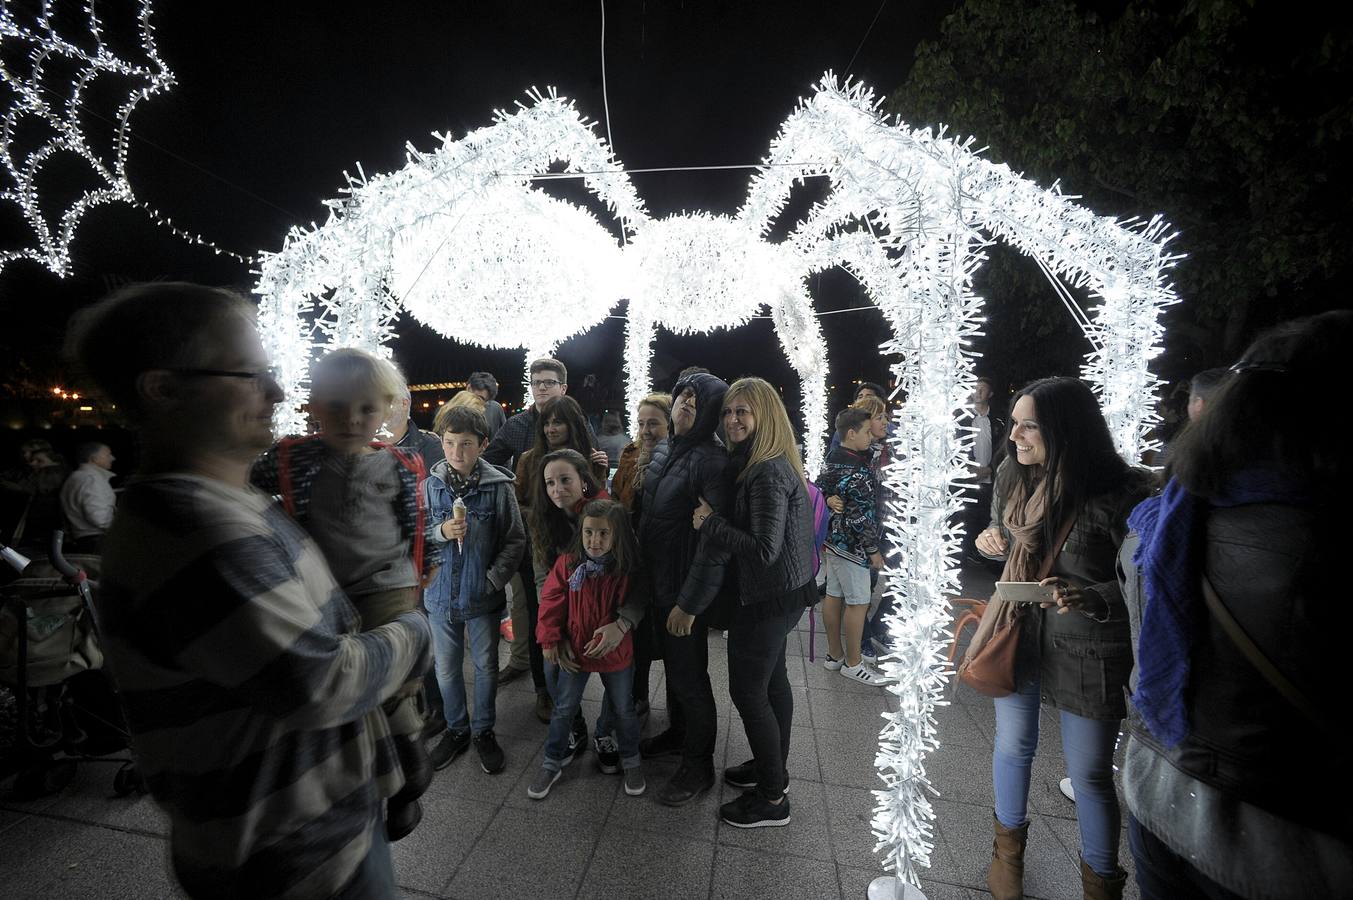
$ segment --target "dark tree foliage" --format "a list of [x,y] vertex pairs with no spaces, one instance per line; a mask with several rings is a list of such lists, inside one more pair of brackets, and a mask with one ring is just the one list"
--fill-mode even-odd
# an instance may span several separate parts
[[[1344,22],[1280,3],[1197,0],[1183,4],[1138,0],[1093,6],[1057,0],[1032,4],[1016,0],[968,0],[944,21],[940,38],[919,45],[911,74],[890,99],[889,109],[911,123],[944,122],[958,135],[974,134],[989,156],[1046,185],[1056,181],[1098,213],[1120,216],[1162,214],[1180,231],[1172,249],[1188,254],[1172,273],[1182,303],[1171,310],[1163,375],[1178,377],[1232,359],[1258,329],[1285,318],[1349,304],[1353,211],[1353,141],[1353,34]],[[977,287],[992,302],[991,336],[1029,349],[1040,340],[1080,336],[1035,265],[997,248]],[[1007,347],[994,349],[1015,381],[1029,376]]]

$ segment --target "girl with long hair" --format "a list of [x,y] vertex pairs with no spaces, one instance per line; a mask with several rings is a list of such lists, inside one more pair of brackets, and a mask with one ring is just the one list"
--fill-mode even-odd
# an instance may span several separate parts
[[[603,483],[596,477],[593,465],[578,451],[566,448],[551,451],[543,456],[536,478],[530,485],[531,503],[527,516],[537,598],[541,596],[548,575],[559,557],[567,553],[573,544],[583,508],[593,500],[609,498]],[[612,724],[607,707],[605,703],[597,724],[597,753],[603,769],[619,764],[609,737]],[[574,757],[585,752],[587,744],[587,727],[579,709],[573,715],[573,728],[569,748]],[[545,669],[545,684],[553,723],[553,706],[558,693],[551,670]],[[537,611],[532,611],[530,641],[539,648]]]
[[[556,450],[571,449],[589,459],[594,481],[604,484],[610,467],[605,453],[594,447],[583,410],[573,398],[563,395],[545,401],[536,417],[534,446],[517,458],[514,486],[519,507],[529,532],[535,527],[530,511],[535,499],[532,487],[539,481],[543,457]],[[512,616],[514,637],[527,642],[527,657],[537,695],[535,713],[541,721],[548,723],[551,718],[551,696],[547,686],[542,653],[535,636],[539,605],[538,591],[522,590],[525,597],[525,616],[518,612]],[[533,576],[536,587],[543,583],[545,571],[536,568]]]
[[604,773],[613,774],[623,766],[625,794],[638,797],[646,790],[639,750],[639,722],[633,707],[633,628],[642,619],[648,600],[638,573],[639,553],[627,511],[618,503],[603,498],[586,503],[568,551],[557,558],[542,588],[538,635],[555,690],[555,704],[541,769],[528,788],[528,797],[543,800],[569,760],[568,738],[591,672],[598,673],[605,687],[604,706],[616,731],[613,739],[605,722],[598,723],[598,747],[605,741],[607,753],[598,752],[598,762]]
[[814,525],[799,448],[779,394],[766,380],[744,377],[728,388],[723,400],[723,425],[732,454],[726,473],[735,487],[732,515],[718,515],[703,498],[693,515],[693,525],[708,540],[732,553],[738,574],[739,604],[728,632],[729,691],[743,724],[754,759],[725,770],[725,781],[745,792],[719,809],[724,822],[742,828],[787,825],[790,819],[786,770],[793,714],[793,699],[785,668],[785,639],[817,596],[813,567]]
[[[1027,804],[1042,704],[1059,710],[1064,754],[1074,790],[1081,837],[1082,877],[1087,897],[1120,897],[1125,877],[1118,865],[1120,815],[1113,779],[1113,753],[1124,707],[1123,692],[1132,663],[1129,631],[1115,569],[1116,552],[1127,532],[1127,513],[1150,492],[1150,473],[1129,466],[1116,452],[1106,421],[1091,390],[1077,378],[1057,377],[1034,381],[1016,395],[1011,417],[1009,456],[1017,467],[1003,503],[1001,523],[985,530],[975,542],[984,553],[1006,559],[1000,581],[1033,582],[1051,559],[1044,585],[1052,588],[1052,601],[1023,609],[1015,669],[1015,692],[995,699],[996,731],[993,759],[995,839],[987,883],[994,898],[1022,897],[1024,851],[1028,827]],[[980,626],[964,661],[971,658],[987,635]],[[988,616],[1000,608],[993,599]]]

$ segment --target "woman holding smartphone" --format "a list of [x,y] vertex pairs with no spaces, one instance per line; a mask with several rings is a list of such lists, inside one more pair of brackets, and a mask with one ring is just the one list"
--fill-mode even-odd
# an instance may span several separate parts
[[1113,752],[1125,707],[1123,692],[1132,664],[1130,632],[1115,569],[1116,552],[1127,532],[1126,516],[1151,490],[1151,474],[1128,465],[1116,452],[1107,424],[1090,389],[1078,379],[1060,377],[1037,380],[1017,393],[1012,412],[1008,454],[1014,469],[999,480],[1008,494],[1001,499],[1001,522],[980,534],[975,544],[982,553],[1006,558],[1000,581],[1033,582],[1049,556],[1053,561],[1044,585],[1052,587],[1052,602],[1024,607],[1015,670],[1015,693],[995,699],[996,733],[993,760],[995,837],[987,884],[995,900],[1022,897],[1024,852],[1028,829],[1027,802],[1041,705],[1059,710],[1064,754],[1074,789],[1081,837],[1081,872],[1086,897],[1120,897],[1126,877],[1118,865],[1120,814],[1113,781]]

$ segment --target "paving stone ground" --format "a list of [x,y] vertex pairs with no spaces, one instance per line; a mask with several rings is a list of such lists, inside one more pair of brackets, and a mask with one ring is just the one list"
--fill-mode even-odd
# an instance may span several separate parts
[[[825,639],[817,622],[816,661],[811,660],[808,616],[788,639],[788,671],[796,702],[790,763],[792,822],[788,827],[739,830],[718,822],[716,808],[738,792],[721,784],[692,806],[671,811],[652,798],[676,764],[663,758],[645,763],[650,793],[637,799],[624,795],[617,777],[600,774],[590,754],[572,765],[544,802],[528,800],[525,788],[540,763],[546,728],[533,717],[530,678],[506,685],[499,696],[497,732],[508,759],[506,771],[489,777],[469,752],[439,774],[424,800],[425,820],[413,835],[393,847],[397,880],[404,897],[466,900],[552,898],[635,900],[642,898],[784,898],[860,900],[881,870],[869,826],[878,780],[872,768],[876,735],[896,698],[882,689],[865,687],[821,668]],[[18,803],[0,796],[0,894],[8,898],[107,899],[181,897],[168,867],[166,820],[148,797],[116,798],[111,788],[115,764],[86,762],[66,790],[36,802]],[[991,701],[961,686],[949,687],[950,704],[937,711],[941,746],[927,764],[935,788],[936,846],[922,885],[929,900],[982,897],[991,840],[991,747],[994,719]],[[1031,794],[1025,896],[1053,900],[1080,897],[1076,811],[1057,789],[1064,772],[1057,718],[1045,711]],[[720,714],[716,764],[735,765],[750,757],[739,719],[728,700],[725,639],[711,635],[710,664]],[[648,735],[666,726],[662,665],[654,664]],[[990,575],[965,569],[965,594],[984,597],[990,590]],[[594,678],[583,703],[590,724],[599,710],[600,685]],[[1131,866],[1124,842],[1122,863]],[[1130,879],[1128,897],[1138,896]]]

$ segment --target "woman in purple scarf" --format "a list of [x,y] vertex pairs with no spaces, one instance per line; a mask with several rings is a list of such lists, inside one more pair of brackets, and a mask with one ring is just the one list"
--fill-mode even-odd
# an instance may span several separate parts
[[1353,897],[1353,748],[1335,724],[1337,710],[1347,709],[1347,577],[1337,561],[1344,558],[1351,485],[1347,434],[1339,424],[1353,331],[1353,311],[1337,311],[1281,325],[1255,341],[1197,420],[1176,441],[1166,490],[1134,510],[1119,563],[1137,651],[1123,784],[1138,882],[1143,898]]

